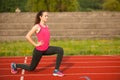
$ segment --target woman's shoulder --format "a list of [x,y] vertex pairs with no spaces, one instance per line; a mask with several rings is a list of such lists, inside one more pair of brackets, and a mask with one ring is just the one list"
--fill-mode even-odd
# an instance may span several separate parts
[[36,24],[31,28],[35,30],[36,30],[36,31],[41,29],[38,24]]
[[36,31],[37,34],[39,32],[41,28],[39,24],[35,24],[33,27]]
[[41,26],[38,24],[36,24],[32,27],[39,28]]

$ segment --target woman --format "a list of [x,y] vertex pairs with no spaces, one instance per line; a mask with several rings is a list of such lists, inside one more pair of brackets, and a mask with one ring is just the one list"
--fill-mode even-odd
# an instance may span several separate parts
[[[30,65],[22,64],[11,63],[11,73],[15,74],[16,72],[17,74],[17,68],[21,68],[29,71],[33,71],[37,66],[39,62],[43,55],[48,55],[57,54],[56,63],[55,69],[53,73],[54,76],[64,76],[64,74],[59,71],[59,69],[63,56],[64,52],[62,48],[61,47],[49,46],[50,37],[50,33],[47,25],[46,24],[46,23],[48,19],[48,13],[45,11],[43,10],[39,12],[38,13],[36,16],[35,24],[29,32],[27,33],[26,38],[31,44],[35,46],[33,53],[32,59]],[[37,43],[33,40],[31,36],[35,33],[36,34],[38,41]]]

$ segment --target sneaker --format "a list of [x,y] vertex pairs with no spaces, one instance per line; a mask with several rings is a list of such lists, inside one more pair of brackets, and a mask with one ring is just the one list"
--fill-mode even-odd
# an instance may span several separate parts
[[57,76],[62,77],[64,76],[64,74],[58,70],[54,70],[53,75],[53,76]]
[[15,63],[11,63],[11,73],[16,74],[17,72],[16,64]]

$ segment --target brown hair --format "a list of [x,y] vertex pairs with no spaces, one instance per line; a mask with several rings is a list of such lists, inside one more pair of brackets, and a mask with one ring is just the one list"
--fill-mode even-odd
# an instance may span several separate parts
[[38,12],[35,19],[35,23],[33,24],[37,24],[40,23],[41,19],[40,21],[40,16],[42,16],[44,12],[48,12],[44,10],[42,10]]

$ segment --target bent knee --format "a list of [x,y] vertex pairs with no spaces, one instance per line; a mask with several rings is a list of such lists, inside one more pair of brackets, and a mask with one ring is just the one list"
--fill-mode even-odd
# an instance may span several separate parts
[[62,54],[64,54],[64,51],[62,47],[58,47],[58,51]]

